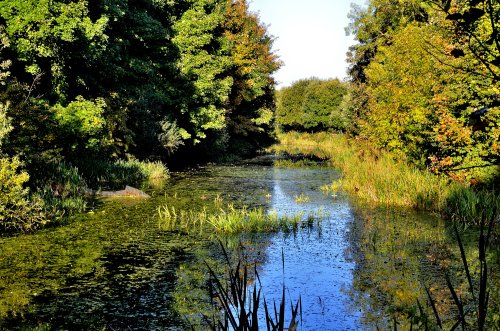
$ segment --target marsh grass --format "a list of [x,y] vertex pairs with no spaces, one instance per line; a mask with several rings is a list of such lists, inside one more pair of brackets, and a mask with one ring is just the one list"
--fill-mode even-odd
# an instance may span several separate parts
[[239,208],[235,208],[233,204],[228,204],[222,207],[209,209],[205,206],[202,210],[191,210],[177,209],[173,206],[164,205],[157,208],[158,225],[161,230],[168,231],[180,231],[190,233],[234,234],[241,233],[270,233],[280,231],[288,232],[297,231],[299,228],[311,226],[315,221],[319,223],[323,216],[319,211],[318,215],[298,213],[291,215],[286,215],[280,216],[274,211],[268,213],[262,208],[254,208],[250,209],[246,207]]
[[[216,299],[213,304],[221,307],[222,313],[211,317],[205,316],[211,330],[235,330],[246,331],[271,330],[281,331],[288,330],[292,331],[297,330],[301,316],[302,309],[301,298],[294,304],[290,302],[290,317],[288,323],[286,320],[286,289],[284,283],[282,289],[282,295],[277,306],[275,300],[271,307],[262,295],[262,290],[258,273],[256,266],[251,276],[245,263],[240,259],[235,264],[222,243],[221,244],[224,258],[226,263],[227,275],[222,277],[207,263],[207,267],[214,286],[214,295]],[[259,324],[260,320],[258,311],[264,309],[264,315],[265,327]],[[284,270],[284,258],[282,253],[283,265]],[[253,287],[250,285],[253,281]]]
[[[412,209],[441,213],[448,218],[463,222],[480,224],[482,208],[492,212],[493,206],[500,206],[500,196],[492,192],[477,191],[463,183],[454,182],[444,177],[436,175],[428,171],[423,171],[410,165],[403,159],[396,160],[394,156],[385,151],[373,148],[367,141],[347,138],[345,135],[326,133],[309,134],[292,132],[279,135],[280,145],[275,147],[275,151],[289,151],[329,158],[332,165],[342,171],[342,178],[333,182],[330,187],[322,187],[326,191],[330,190],[334,191],[341,190],[355,196],[363,202],[378,206],[414,208]],[[476,201],[480,201],[481,209],[471,208]]]
[[301,195],[295,195],[294,198],[295,202],[298,203],[305,203],[310,202],[310,200],[309,196],[308,196],[303,193],[299,194]]
[[305,168],[323,166],[323,163],[319,163],[313,160],[307,159],[292,160],[290,159],[279,159],[274,162],[274,167],[279,168]]
[[168,170],[164,164],[158,161],[154,162],[134,160],[122,160],[114,161],[94,160],[82,159],[78,164],[78,169],[87,182],[90,187],[94,189],[122,189],[125,185],[136,186],[141,186],[145,184],[153,187],[161,185],[162,182],[169,177]]

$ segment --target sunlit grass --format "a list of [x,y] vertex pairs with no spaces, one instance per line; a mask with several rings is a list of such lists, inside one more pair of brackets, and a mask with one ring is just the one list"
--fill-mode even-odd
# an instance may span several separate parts
[[322,185],[320,188],[320,190],[325,193],[335,193],[339,192],[342,188],[342,181],[341,179],[337,179],[333,181],[331,182],[333,183]]
[[196,232],[216,233],[221,234],[254,233],[270,233],[280,231],[296,231],[301,227],[305,227],[313,225],[314,221],[318,221],[323,217],[320,211],[317,216],[312,214],[306,215],[300,212],[292,215],[284,215],[280,216],[274,211],[268,213],[262,208],[254,208],[250,209],[246,207],[236,208],[231,204],[209,211],[205,208],[201,210],[191,210],[177,209],[172,206],[165,205],[158,207],[157,212],[159,228],[166,231],[181,231],[189,233]]
[[308,196],[303,193],[299,194],[301,195],[295,195],[294,198],[295,202],[298,203],[305,203],[310,202],[310,200],[309,196]]
[[293,160],[287,159],[280,159],[275,161],[273,165],[274,165],[275,168],[299,168],[316,167],[321,164],[318,163],[318,162],[308,159]]
[[404,160],[395,160],[394,156],[387,152],[373,148],[367,141],[348,138],[344,135],[328,133],[322,133],[312,134],[292,132],[278,135],[281,144],[275,147],[275,151],[293,151],[303,154],[329,158],[332,165],[342,171],[342,178],[333,182],[328,186],[323,186],[321,190],[335,192],[342,190],[355,196],[363,202],[378,206],[393,207],[402,207],[441,213],[450,218],[470,223],[479,223],[481,210],[487,209],[488,214],[492,212],[494,206],[500,206],[500,198],[493,193],[478,192],[462,183],[453,182],[445,177],[438,176],[428,171],[423,171],[407,164]]

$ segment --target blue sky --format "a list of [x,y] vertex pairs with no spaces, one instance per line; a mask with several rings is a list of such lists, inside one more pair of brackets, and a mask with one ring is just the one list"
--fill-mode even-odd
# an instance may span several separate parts
[[268,32],[277,38],[274,44],[274,50],[285,64],[275,75],[279,87],[288,86],[296,80],[313,76],[324,79],[336,77],[341,79],[345,77],[347,65],[345,61],[348,48],[354,42],[352,37],[346,37],[344,28],[349,24],[347,16],[350,10],[350,3],[365,4],[364,0],[249,0],[251,11],[258,12],[261,20],[268,28]]

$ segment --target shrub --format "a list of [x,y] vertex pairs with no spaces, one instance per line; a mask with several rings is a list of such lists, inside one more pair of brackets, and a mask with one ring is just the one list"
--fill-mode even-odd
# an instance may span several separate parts
[[11,158],[3,156],[0,160],[0,228],[5,231],[20,230],[30,230],[46,222],[43,212],[43,202],[38,199],[30,202],[29,195],[29,189],[24,187],[29,179],[28,173],[21,170],[22,162],[16,157]]

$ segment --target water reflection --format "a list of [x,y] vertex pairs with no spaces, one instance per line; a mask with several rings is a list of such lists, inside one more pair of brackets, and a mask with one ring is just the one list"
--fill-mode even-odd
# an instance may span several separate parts
[[[270,303],[275,299],[279,302],[284,282],[288,298],[295,302],[301,297],[303,310],[301,330],[354,330],[360,328],[358,310],[350,305],[350,299],[346,291],[351,287],[355,263],[348,259],[349,244],[346,238],[349,231],[349,225],[353,219],[349,204],[345,197],[336,197],[321,192],[319,188],[337,178],[338,174],[330,169],[324,168],[311,168],[307,169],[274,169],[273,194],[271,208],[282,214],[299,212],[323,215],[320,225],[294,234],[279,233],[273,237],[267,251],[267,261],[262,267],[260,274],[264,295]],[[301,193],[309,198],[307,202],[297,203],[295,198]],[[282,252],[284,257],[284,273],[282,269]]]

